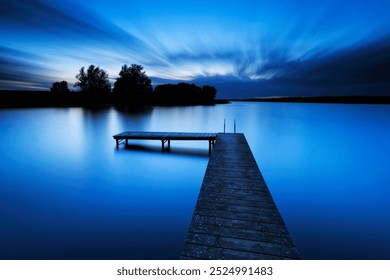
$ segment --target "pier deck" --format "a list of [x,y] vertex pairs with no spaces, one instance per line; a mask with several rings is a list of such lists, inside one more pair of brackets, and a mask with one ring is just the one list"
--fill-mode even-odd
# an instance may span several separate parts
[[125,140],[127,145],[129,140],[133,139],[138,140],[160,140],[162,145],[162,150],[166,149],[165,148],[165,144],[167,143],[167,149],[170,150],[170,140],[207,140],[209,143],[209,155],[211,152],[211,150],[214,145],[217,135],[217,133],[200,133],[178,132],[145,132],[129,131],[125,132],[112,136],[116,141],[116,147],[118,148],[120,143]]
[[184,246],[181,255],[181,259],[300,259],[292,239],[263,178],[246,140],[243,134],[218,134],[215,146],[211,155],[202,185]]
[[191,133],[169,132],[124,132],[113,136],[117,147],[123,140],[128,144],[129,139],[154,140],[161,140],[163,151],[167,142],[169,150],[171,140],[207,140],[209,144],[209,154],[211,154],[183,249],[180,258],[185,259],[300,259],[299,254],[264,180],[244,135],[240,133]]

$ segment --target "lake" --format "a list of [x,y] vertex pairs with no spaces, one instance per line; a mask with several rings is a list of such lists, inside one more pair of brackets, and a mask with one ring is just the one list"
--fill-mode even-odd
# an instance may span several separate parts
[[390,105],[361,105],[235,102],[227,105],[147,108],[140,110],[69,108],[0,109],[0,225],[0,259],[178,259],[184,242],[208,160],[208,142],[171,141],[171,152],[161,152],[161,143],[157,141],[131,141],[129,148],[122,145],[117,150],[112,135],[129,130],[148,131],[221,132],[226,118],[226,132],[232,132],[235,118],[238,132],[244,133],[270,190],[302,257],[306,259],[390,259],[390,144]]

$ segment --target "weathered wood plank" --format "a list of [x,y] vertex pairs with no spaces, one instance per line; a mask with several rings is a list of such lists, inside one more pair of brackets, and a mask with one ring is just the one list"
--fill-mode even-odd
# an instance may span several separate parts
[[231,213],[238,213],[236,212],[242,213],[258,215],[258,214],[270,216],[274,216],[278,218],[280,217],[280,215],[278,211],[273,207],[266,208],[262,207],[258,207],[243,205],[237,205],[224,203],[212,202],[208,201],[200,200],[197,202],[199,203],[198,207],[211,211],[227,211]]
[[273,260],[288,259],[290,258],[285,258],[278,256],[269,255],[243,251],[241,250],[235,250],[218,247],[199,245],[201,244],[188,244],[183,250],[182,255],[182,259],[191,259],[195,260],[196,259],[205,260],[209,259],[232,260],[252,259],[261,260]]
[[243,134],[218,134],[212,154],[209,161],[187,236],[181,256],[184,259],[298,259],[299,255],[293,241],[268,189],[266,184]]
[[[241,229],[237,228],[225,227],[223,230],[225,237],[236,238],[241,239],[245,239],[270,243],[291,244],[292,241],[290,236],[286,233],[282,234],[250,229]],[[206,224],[202,224],[201,226],[194,227],[190,225],[189,232],[195,233],[212,234],[210,235],[220,236],[221,230],[221,226],[218,226]]]
[[165,144],[167,141],[168,150],[170,150],[170,140],[186,140],[190,141],[207,140],[209,143],[209,154],[211,154],[211,150],[217,137],[217,133],[203,133],[181,132],[146,132],[132,131],[123,132],[115,135],[113,137],[116,141],[116,147],[119,148],[119,144],[124,140],[126,140],[126,145],[128,142],[128,140],[161,140],[162,150],[166,149],[165,148]]
[[198,215],[199,214],[194,214],[192,220],[192,225],[196,226],[199,225],[200,229],[204,225],[214,225],[218,227],[224,228],[247,229],[257,230],[257,231],[289,235],[287,228],[282,228],[278,225],[266,223],[242,221],[229,218],[214,217]]
[[267,255],[278,256],[282,258],[296,258],[296,252],[294,246],[290,246],[286,244],[274,243],[276,242],[271,243],[259,241],[250,240],[246,238],[242,239],[238,238],[232,238],[223,236],[219,236],[208,234],[197,233],[189,232],[188,235],[187,240],[191,241],[190,244],[200,244],[204,246],[208,246],[227,249],[238,251],[242,251],[254,253]]
[[179,132],[147,132],[127,131],[129,132],[124,132],[117,134],[112,137],[115,139],[127,139],[160,140],[164,139],[177,140],[215,140],[218,133],[201,133]]

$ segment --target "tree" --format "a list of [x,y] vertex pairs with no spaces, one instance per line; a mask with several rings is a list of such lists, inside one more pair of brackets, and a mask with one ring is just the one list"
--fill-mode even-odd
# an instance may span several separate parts
[[215,87],[207,85],[206,85],[202,87],[202,92],[203,98],[211,100],[215,99],[217,91],[217,89]]
[[145,73],[141,65],[133,64],[129,67],[125,63],[122,67],[118,77],[114,85],[114,93],[130,97],[137,99],[141,99],[146,97],[146,95],[152,93],[152,88],[151,81]]
[[97,67],[91,64],[85,72],[84,66],[81,68],[79,74],[75,75],[78,80],[74,85],[80,87],[81,91],[88,94],[97,93],[108,93],[112,90],[108,79],[108,75],[106,71]]
[[51,88],[50,89],[51,92],[56,93],[69,93],[68,83],[65,81],[61,81],[63,82],[55,82],[53,83]]
[[165,100],[180,101],[195,102],[209,102],[214,100],[216,96],[217,90],[215,87],[207,85],[203,86],[202,88],[194,84],[192,84],[181,82],[176,85],[172,84],[165,84],[156,86],[155,91],[157,98]]

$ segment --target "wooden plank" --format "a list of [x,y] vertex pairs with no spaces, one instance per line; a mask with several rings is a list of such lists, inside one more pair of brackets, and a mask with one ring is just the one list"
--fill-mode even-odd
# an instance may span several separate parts
[[122,140],[126,140],[126,144],[128,144],[128,140],[134,139],[135,140],[160,140],[162,143],[162,150],[166,149],[165,148],[165,142],[168,142],[168,151],[170,148],[170,141],[173,140],[197,140],[195,141],[201,140],[205,140],[209,141],[209,155],[211,154],[211,150],[214,145],[214,140],[215,142],[218,133],[203,133],[181,132],[146,132],[132,131],[128,131],[124,132],[114,135],[113,137],[116,141],[116,147],[119,148],[119,145]]
[[[250,240],[245,237],[243,239],[239,238],[233,238],[219,235],[215,235],[189,232],[187,240],[191,241],[191,244],[199,244],[205,246],[227,249],[238,251],[247,252],[265,255],[270,255],[275,257],[296,259],[296,251],[294,246],[287,245],[274,242],[266,242]],[[221,252],[223,255],[223,249]]]
[[263,178],[246,140],[243,134],[218,134],[214,148],[210,158],[184,246],[181,255],[181,259],[299,259],[299,254]]
[[[266,232],[258,230],[226,227],[223,231],[226,233],[226,237],[242,239],[245,239],[270,243],[289,244],[292,242],[291,238],[288,234],[284,233],[282,234],[278,233]],[[193,228],[194,227],[190,227],[189,232],[195,233],[210,234],[215,236],[219,236],[220,226],[211,225],[207,224],[203,224],[202,226]]]
[[269,255],[243,251],[241,250],[236,250],[218,247],[208,246],[203,245],[199,244],[189,244],[183,249],[181,259],[202,260],[212,259],[229,260],[233,260],[237,259],[240,260],[245,259],[268,260],[273,260],[288,259],[290,258],[285,258],[278,256]]
[[288,228],[282,228],[278,225],[266,223],[242,221],[230,218],[213,217],[207,216],[202,216],[194,213],[192,220],[192,225],[196,226],[200,228],[204,225],[213,225],[218,227],[231,228],[243,230],[248,229],[264,232],[275,233],[280,235],[285,234],[289,235],[287,229]]
[[124,132],[117,134],[112,137],[115,139],[133,139],[154,140],[210,140],[215,140],[217,136],[217,133],[200,133],[178,132],[147,132],[127,131],[129,132]]

